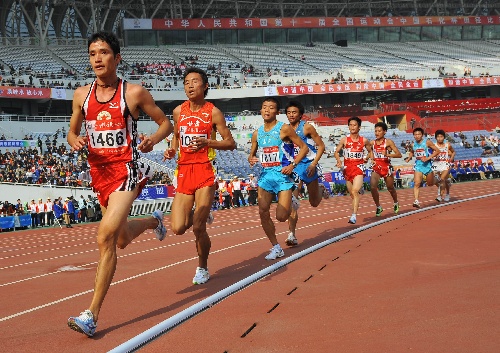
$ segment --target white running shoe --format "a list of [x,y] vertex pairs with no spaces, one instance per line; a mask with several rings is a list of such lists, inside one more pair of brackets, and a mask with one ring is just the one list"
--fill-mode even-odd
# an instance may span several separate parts
[[413,204],[413,207],[418,208],[420,208],[421,207],[418,200],[415,200]]
[[208,216],[206,224],[207,222],[207,226],[208,225],[212,224],[214,220],[214,217],[211,211],[210,212]]
[[158,240],[162,241],[165,238],[167,230],[165,226],[163,224],[163,212],[160,210],[156,210],[152,213],[152,217],[153,217],[158,220],[158,225],[154,230],[154,232]]
[[210,278],[208,270],[205,269],[200,267],[197,267],[195,275],[193,279],[193,284],[197,285],[206,283],[209,279]]
[[298,241],[294,234],[291,232],[290,232],[285,242],[287,246],[294,246],[298,245]]
[[278,245],[272,247],[269,254],[264,258],[267,260],[274,260],[276,259],[284,256],[284,252],[282,248]]
[[351,216],[348,221],[348,223],[353,224],[355,224],[357,220],[356,217],[356,215],[351,215]]
[[449,194],[445,194],[444,199],[445,202],[449,202],[450,200],[450,195]]
[[434,199],[439,202],[443,201],[442,197],[439,195]]
[[295,211],[299,209],[300,205],[300,204],[299,200],[294,196],[296,195],[292,195],[291,207],[295,210]]

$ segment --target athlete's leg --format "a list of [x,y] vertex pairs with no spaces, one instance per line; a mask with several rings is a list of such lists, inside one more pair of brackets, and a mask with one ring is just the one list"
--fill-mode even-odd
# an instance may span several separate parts
[[92,301],[89,309],[93,314],[95,322],[97,321],[100,309],[111,282],[116,269],[117,257],[117,253],[116,248],[118,244],[123,248],[146,229],[153,229],[157,227],[158,221],[152,217],[144,219],[127,222],[127,218],[132,204],[137,196],[138,190],[137,188],[133,191],[125,191],[113,192],[109,197],[108,205],[106,208],[102,207],[103,217],[99,225],[97,236],[100,257],[96,274],[94,291]]
[[380,207],[379,195],[378,186],[380,178],[380,175],[376,172],[372,172],[371,175],[370,180],[370,184],[371,194],[376,206]]
[[[359,207],[359,203],[360,197],[359,192],[363,186],[363,177],[362,175],[358,175],[356,176],[355,176],[351,185],[351,189],[350,191],[352,200],[353,212],[356,215]],[[349,181],[348,184],[348,189],[349,187]]]
[[397,203],[398,201],[397,194],[395,186],[394,176],[392,175],[390,175],[385,178],[386,187],[392,198],[394,203]]
[[320,203],[322,199],[323,195],[322,196],[323,191],[320,187],[319,183],[319,179],[315,179],[306,185],[308,194],[309,194],[309,202],[312,207],[317,207]]
[[273,194],[259,187],[258,190],[258,199],[259,215],[261,220],[261,224],[264,231],[273,246],[278,243],[275,232],[275,227],[270,215],[270,208],[273,198]]
[[417,171],[415,171],[414,174],[414,199],[417,200],[418,200],[420,188],[420,184],[421,184],[423,179],[423,175],[421,172]]
[[[290,215],[288,219],[289,227],[290,232],[294,234],[295,234],[296,226],[296,225],[298,221],[298,210],[296,210],[292,208],[291,211]],[[299,188],[296,188],[293,192],[293,194],[297,199],[299,195]]]
[[179,235],[184,234],[193,224],[193,214],[192,209],[194,205],[195,199],[195,195],[191,195],[179,193],[176,193],[172,204],[171,211],[171,227],[174,234]]
[[196,207],[192,218],[193,232],[196,238],[196,246],[199,259],[199,267],[207,269],[207,262],[211,246],[211,242],[206,229],[207,219],[211,210],[212,200],[215,190],[215,184],[214,186],[206,187],[196,190],[195,195],[194,194]]

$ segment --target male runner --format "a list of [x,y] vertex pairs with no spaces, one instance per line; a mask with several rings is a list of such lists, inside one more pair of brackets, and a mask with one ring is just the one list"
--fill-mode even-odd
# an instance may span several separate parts
[[[314,127],[310,124],[302,120],[304,109],[303,105],[299,101],[291,100],[286,107],[286,112],[289,124],[293,128],[297,134],[305,143],[309,149],[307,155],[298,164],[293,173],[298,176],[298,182],[297,187],[293,192],[293,198],[298,199],[300,190],[305,182],[309,196],[309,202],[312,207],[317,207],[320,203],[323,195],[327,196],[328,194],[323,184],[320,180],[321,172],[318,163],[325,150],[324,143]],[[299,244],[295,234],[298,217],[298,210],[292,208],[290,216],[288,220],[290,232],[286,241],[287,246],[294,246]],[[294,145],[294,156],[299,152],[298,147]]]
[[357,220],[357,213],[359,206],[359,193],[363,186],[363,180],[366,168],[367,157],[364,156],[364,149],[369,155],[371,152],[370,140],[358,135],[361,128],[361,119],[358,117],[352,117],[348,119],[349,136],[342,137],[337,146],[334,154],[337,161],[336,167],[342,168],[342,163],[340,159],[340,150],[343,149],[344,163],[343,174],[346,181],[346,185],[352,199],[353,212],[347,223],[355,224]]
[[381,216],[383,209],[380,204],[379,197],[378,185],[380,178],[384,178],[388,192],[389,192],[393,200],[393,210],[396,215],[399,211],[399,205],[397,197],[397,194],[394,183],[394,170],[391,164],[390,158],[401,158],[402,156],[395,144],[394,141],[385,137],[387,130],[387,125],[382,122],[375,123],[375,140],[371,141],[372,151],[371,155],[374,163],[372,167],[373,172],[370,179],[371,193],[376,206],[376,216]]
[[[414,194],[415,200],[412,207],[421,208],[418,198],[419,196],[420,185],[422,182],[425,175],[426,178],[426,182],[429,187],[435,185],[441,181],[439,176],[435,176],[432,172],[431,163],[432,158],[436,157],[440,152],[439,150],[430,139],[424,137],[424,130],[418,126],[413,131],[415,141],[409,147],[409,156],[404,161],[409,162],[415,155],[416,159],[414,169]],[[429,154],[429,149],[433,150],[432,154]]]
[[439,153],[432,162],[432,169],[435,174],[438,175],[441,180],[438,186],[438,194],[436,198],[436,201],[440,202],[444,200],[446,202],[450,201],[450,197],[449,192],[450,192],[451,180],[449,176],[451,164],[454,160],[455,155],[455,151],[453,147],[450,143],[444,141],[446,135],[444,130],[440,129],[435,132],[436,143],[435,144],[438,149],[439,149]]
[[[203,284],[209,280],[208,259],[211,243],[206,228],[207,223],[211,223],[213,219],[210,212],[216,189],[216,172],[212,162],[215,157],[215,149],[224,150],[233,150],[236,146],[230,131],[227,126],[222,112],[211,103],[205,100],[208,90],[208,77],[204,70],[190,66],[184,73],[184,90],[188,100],[175,108],[173,112],[174,128],[174,136],[171,147],[165,151],[164,157],[170,159],[174,157],[178,148],[179,152],[177,163],[177,187],[172,206],[171,219],[172,232],[178,235],[184,234],[192,225],[195,237],[198,256],[198,264],[192,284]],[[220,134],[223,140],[216,140],[216,131]],[[192,209],[196,203],[196,209]]]
[[[284,252],[277,240],[275,232],[275,226],[270,215],[270,206],[276,193],[278,197],[278,204],[276,210],[276,218],[280,223],[289,219],[292,207],[292,191],[294,186],[291,174],[308,152],[307,146],[290,125],[280,122],[276,119],[280,109],[279,101],[274,98],[270,97],[263,100],[261,114],[265,124],[253,133],[251,150],[248,160],[251,166],[260,161],[263,168],[259,179],[258,190],[258,205],[262,228],[273,246],[265,259],[272,260],[284,256]],[[293,144],[297,144],[299,151],[290,162],[289,156],[293,156]],[[293,206],[298,208],[298,201]],[[260,156],[256,157],[259,150]]]
[[[165,237],[166,231],[162,223],[162,211],[155,211],[151,217],[126,221],[131,205],[139,194],[149,175],[149,171],[138,162],[139,151],[150,152],[155,144],[161,141],[172,132],[172,126],[161,109],[156,105],[150,93],[142,86],[128,83],[117,76],[117,68],[122,60],[118,38],[113,34],[102,31],[92,35],[88,41],[88,50],[90,62],[97,79],[90,84],[79,88],[74,93],[72,114],[67,139],[70,146],[76,151],[87,147],[93,189],[97,194],[104,215],[98,227],[97,236],[100,257],[97,268],[92,301],[89,308],[76,317],[70,317],[68,321],[69,328],[93,337],[96,329],[99,312],[115,272],[117,261],[117,247],[123,249],[134,239],[147,229],[154,229],[159,241]],[[150,116],[158,125],[157,131],[149,136],[138,136],[137,123],[140,110]],[[85,123],[86,137],[80,136],[81,125]]]

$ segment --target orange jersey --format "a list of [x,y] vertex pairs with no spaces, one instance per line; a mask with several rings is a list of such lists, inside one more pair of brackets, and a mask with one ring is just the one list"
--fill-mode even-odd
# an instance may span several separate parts
[[207,163],[211,161],[215,158],[215,152],[212,148],[204,147],[197,151],[193,152],[189,147],[192,140],[196,137],[211,139],[215,139],[215,131],[213,130],[212,113],[214,106],[211,102],[206,102],[199,111],[193,112],[190,108],[190,101],[185,101],[181,106],[180,116],[177,122],[177,126],[179,139],[179,156],[177,162],[178,165],[187,164]]
[[89,155],[88,156],[88,161],[91,166],[102,165],[110,163],[125,163],[137,160],[139,157],[137,149],[137,122],[130,113],[125,100],[126,81],[120,80],[114,95],[108,102],[98,102],[96,94],[97,85],[95,80],[91,85],[90,91],[84,102],[82,108],[82,112],[85,118],[85,126],[87,134]]
[[380,165],[386,166],[390,164],[390,158],[384,155],[385,150],[386,152],[387,144],[387,140],[384,138],[381,144],[379,145],[376,140],[374,141],[372,146],[373,150],[373,155],[374,163]]

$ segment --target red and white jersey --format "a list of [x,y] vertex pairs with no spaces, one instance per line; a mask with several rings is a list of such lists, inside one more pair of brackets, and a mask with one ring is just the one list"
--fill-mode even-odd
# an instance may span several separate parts
[[363,136],[359,136],[357,141],[352,140],[351,136],[347,136],[346,139],[343,156],[344,156],[344,165],[346,166],[353,165],[357,165],[365,163],[363,157],[365,145],[365,140]]
[[106,102],[98,102],[96,94],[97,85],[95,80],[92,84],[88,95],[86,98],[82,107],[82,112],[85,118],[85,126],[88,140],[87,143],[89,152],[88,159],[88,163],[92,166],[102,165],[112,163],[126,163],[132,161],[136,161],[139,157],[137,146],[137,122],[130,113],[125,100],[125,93],[127,85],[126,81],[120,79],[115,93],[111,99]]
[[37,213],[45,212],[45,204],[42,202],[41,202],[37,204]]
[[29,205],[30,213],[38,213],[39,211],[38,212],[38,208],[37,204],[33,203],[32,203]]
[[374,163],[381,165],[389,165],[390,163],[390,158],[384,155],[384,153],[386,150],[387,144],[387,140],[384,138],[381,144],[377,144],[377,140],[374,140],[372,145],[373,153]]
[[193,152],[189,147],[194,137],[213,139],[215,134],[212,125],[212,112],[214,105],[207,101],[198,111],[194,112],[190,109],[190,101],[185,101],[181,106],[180,116],[177,122],[177,126],[179,137],[179,155],[177,163],[180,164],[187,164],[204,163],[212,161],[215,157],[215,152],[213,149],[206,146],[195,152]]
[[45,204],[45,208],[47,212],[49,212],[53,211],[53,204],[50,200],[50,202],[46,202]]
[[436,143],[437,144],[435,144],[438,148],[440,152],[439,153],[434,159],[435,162],[449,162],[449,146],[448,142],[446,142],[441,146]]

